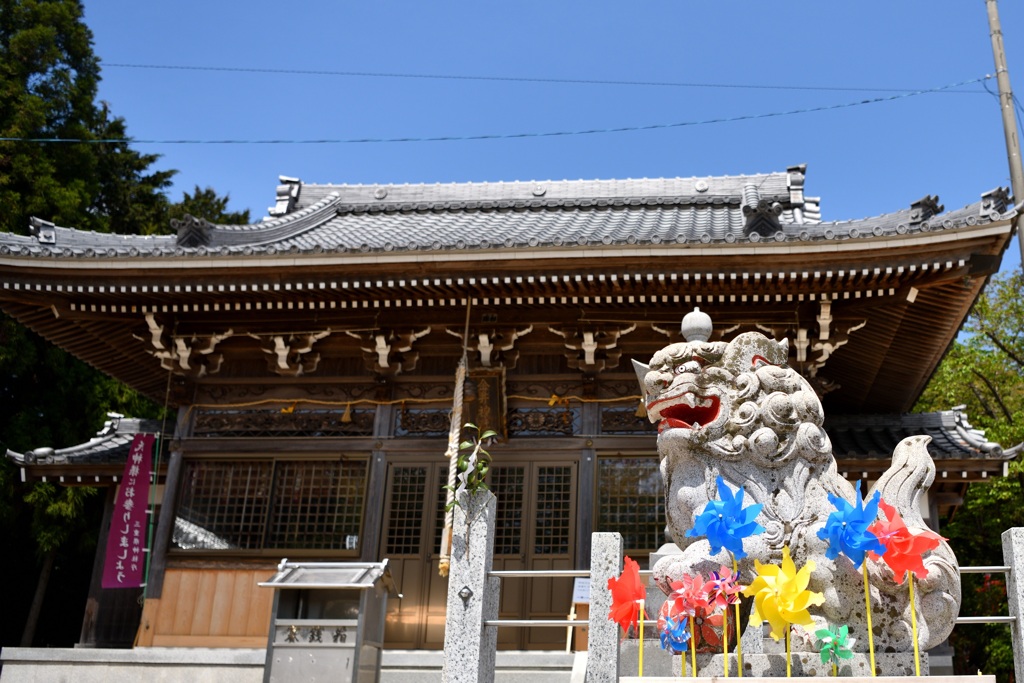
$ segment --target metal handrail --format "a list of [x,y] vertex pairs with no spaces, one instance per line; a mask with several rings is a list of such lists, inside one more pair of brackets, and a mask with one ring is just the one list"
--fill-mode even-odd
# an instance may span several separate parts
[[963,617],[957,617],[955,624],[974,624],[997,623],[1012,623],[1016,622],[1016,617],[1012,616],[965,616]]
[[[488,576],[500,578],[579,578],[590,577],[591,573],[590,570],[495,570],[488,573]],[[650,576],[654,573],[650,570],[639,570],[640,576]]]
[[503,626],[514,627],[560,627],[589,626],[589,620],[531,620],[525,619],[521,620],[511,619],[500,620],[484,620],[484,625],[499,627]]
[[489,577],[508,578],[562,578],[589,577],[591,573],[589,570],[499,570],[489,572]]
[[974,566],[960,567],[959,569],[961,574],[972,574],[995,573],[1006,573],[1012,570],[1010,566],[997,566]]
[[[579,578],[590,577],[590,570],[500,570],[489,572],[489,576],[500,578]],[[497,620],[485,620],[483,625],[497,627],[568,627],[589,625],[589,620],[558,620],[501,619]],[[955,619],[955,624],[1016,623],[1016,616],[960,616]],[[1005,565],[993,565],[989,566],[959,566],[959,574],[1008,573],[1012,567]],[[642,570],[638,573],[642,576],[649,576],[654,573],[650,570]]]

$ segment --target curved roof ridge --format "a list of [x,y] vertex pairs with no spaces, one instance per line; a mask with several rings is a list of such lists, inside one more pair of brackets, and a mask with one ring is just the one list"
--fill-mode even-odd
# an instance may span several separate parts
[[332,192],[311,205],[263,222],[238,225],[215,224],[189,216],[179,221],[171,221],[177,232],[177,244],[182,247],[259,246],[299,236],[305,232],[320,225],[336,211],[335,205],[341,200],[337,193]]
[[730,176],[701,176],[665,178],[641,178],[465,182],[405,184],[343,185],[298,184],[297,197],[292,209],[301,209],[318,201],[327,193],[337,193],[348,210],[372,210],[376,207],[419,209],[454,209],[477,208],[477,202],[509,206],[539,202],[552,206],[583,201],[646,198],[648,203],[678,203],[678,199],[689,198],[695,200],[725,197],[740,198],[744,186],[755,185],[760,189],[762,195],[798,205],[803,203],[802,195],[798,201],[794,194],[802,194],[803,174],[791,171]]
[[159,432],[162,427],[160,421],[135,418],[126,418],[116,413],[108,413],[109,418],[98,432],[86,442],[63,448],[38,447],[22,453],[7,449],[6,456],[15,463],[21,466],[42,463],[62,463],[87,457],[95,459],[116,454],[121,451],[120,455],[127,455],[126,449],[132,438],[139,433]]

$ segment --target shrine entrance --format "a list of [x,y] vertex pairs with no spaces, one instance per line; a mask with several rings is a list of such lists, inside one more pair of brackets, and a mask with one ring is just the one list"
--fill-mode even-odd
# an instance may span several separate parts
[[[385,639],[387,648],[416,649],[441,649],[443,645],[448,580],[438,575],[438,552],[443,526],[447,464],[434,457],[433,462],[404,460],[389,464],[380,556],[389,558],[391,570],[404,599],[389,601]],[[569,460],[503,460],[490,471],[490,487],[497,498],[496,534],[493,565],[495,570],[534,570],[573,569],[575,563],[577,462]],[[500,619],[562,619],[569,613],[573,579],[503,579]],[[565,644],[565,630],[555,628],[506,628],[498,631],[499,649],[561,649]]]

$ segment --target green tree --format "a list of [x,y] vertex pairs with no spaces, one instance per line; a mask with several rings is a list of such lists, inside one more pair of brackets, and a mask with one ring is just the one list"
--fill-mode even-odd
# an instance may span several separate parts
[[149,168],[158,157],[137,153],[125,142],[98,143],[89,141],[127,138],[124,119],[111,118],[106,107],[95,104],[100,73],[98,61],[92,51],[92,35],[82,20],[82,5],[76,0],[0,0],[0,103],[0,137],[32,139],[51,138],[85,141],[80,143],[36,143],[24,141],[0,141],[0,230],[25,233],[30,215],[40,216],[59,224],[100,231],[144,233],[166,230],[168,203],[163,191],[169,186],[173,171],[154,171]]
[[963,339],[955,342],[920,398],[915,411],[945,410],[963,404],[973,425],[986,430],[986,438],[1008,446],[1024,441],[1024,323],[1024,301],[1020,298],[1024,287],[1024,277],[1019,271],[994,277],[972,310],[964,327]]
[[250,220],[250,214],[248,209],[242,211],[234,212],[228,210],[229,195],[219,196],[213,188],[207,187],[203,189],[196,185],[192,194],[185,192],[181,201],[171,206],[169,213],[169,219],[181,219],[188,215],[218,224],[247,224]]
[[[125,121],[96,101],[100,72],[80,0],[0,0],[0,137],[16,139],[0,142],[0,231],[26,234],[31,215],[65,226],[104,232],[147,234],[171,232],[170,218],[188,213],[216,222],[248,222],[248,212],[229,213],[226,202],[211,189],[197,190],[174,205],[165,195],[175,171],[154,169],[158,157],[131,149]],[[64,447],[83,442],[99,428],[108,410],[139,417],[158,417],[160,407],[57,348],[0,314],[0,455],[7,448],[22,452],[39,446]],[[98,529],[100,508],[88,489],[63,489],[44,484],[24,487],[10,461],[0,456],[0,528],[7,556],[24,558],[0,567],[0,582],[7,586],[37,585],[37,604],[41,604],[50,570],[61,554],[90,553],[87,545],[68,543],[69,538],[95,540],[93,534],[66,534],[70,529]],[[17,643],[13,629],[30,610],[25,591],[14,590],[0,634],[3,644]],[[82,142],[32,143],[33,138],[57,138]],[[21,641],[32,641],[32,617]],[[34,567],[29,559],[34,554],[41,562]]]
[[[943,410],[963,404],[973,426],[985,429],[985,438],[1009,447],[1024,441],[1024,306],[1020,294],[1024,289],[1024,277],[1020,270],[993,278],[972,310],[964,328],[964,339],[956,341],[942,362],[915,408],[920,411]],[[1024,525],[1024,470],[1018,460],[1009,465],[1009,476],[984,484],[971,484],[953,519],[943,527],[942,533],[948,537],[961,565],[1003,565],[1000,536],[1007,528]],[[956,628],[950,640],[956,651],[955,664],[958,674],[974,674],[977,670],[996,675],[997,680],[1013,681],[1014,670],[1009,626],[990,624]],[[973,615],[1006,614],[1005,577],[997,575],[965,576],[961,613]]]

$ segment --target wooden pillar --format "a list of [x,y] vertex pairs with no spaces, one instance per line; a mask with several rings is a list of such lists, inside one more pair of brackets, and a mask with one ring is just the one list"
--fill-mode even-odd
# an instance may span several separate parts
[[95,645],[97,641],[96,622],[102,590],[102,578],[105,560],[106,546],[110,530],[117,488],[115,484],[105,487],[106,494],[102,519],[99,530],[96,549],[80,637],[78,645]]
[[360,543],[360,560],[366,562],[373,562],[383,558],[378,558],[380,543],[384,501],[386,496],[387,462],[386,455],[381,442],[377,442],[376,446],[371,452],[365,497],[364,514],[362,525],[362,532],[363,536]]

